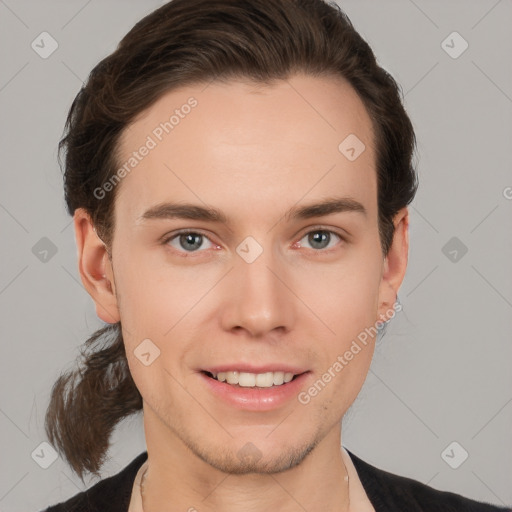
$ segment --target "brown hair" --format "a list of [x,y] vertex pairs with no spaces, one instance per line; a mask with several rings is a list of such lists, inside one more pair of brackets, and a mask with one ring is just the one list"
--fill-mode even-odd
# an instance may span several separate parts
[[[59,144],[59,162],[62,167],[61,152],[65,149],[64,183],[66,203],[70,214],[82,207],[89,213],[100,237],[110,247],[114,229],[114,207],[116,188],[101,198],[95,192],[112,178],[119,166],[118,152],[120,135],[133,120],[169,90],[190,84],[220,79],[242,78],[264,83],[286,78],[298,71],[312,75],[342,77],[350,83],[362,100],[372,120],[375,134],[379,232],[383,256],[388,253],[394,235],[393,216],[413,200],[417,187],[417,176],[412,162],[415,146],[415,137],[412,125],[402,105],[400,89],[392,77],[378,65],[372,51],[337,5],[318,0],[173,0],[142,19],[123,38],[114,52],[97,64],[72,103],[66,122],[65,133]],[[118,323],[97,331],[84,345],[82,367],[60,376],[53,387],[45,423],[47,436],[80,477],[87,471],[98,476],[109,446],[112,430],[120,420],[142,409],[142,400],[129,371],[120,327]]]

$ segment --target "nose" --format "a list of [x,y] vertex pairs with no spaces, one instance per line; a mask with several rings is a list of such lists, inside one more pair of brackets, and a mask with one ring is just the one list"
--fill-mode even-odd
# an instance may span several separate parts
[[234,260],[234,267],[223,284],[222,311],[221,316],[222,326],[224,330],[233,332],[244,331],[254,338],[263,338],[269,334],[284,333],[291,329],[296,318],[297,300],[293,293],[293,279],[290,272],[282,258],[270,249],[265,249],[254,261],[249,262],[236,254]]

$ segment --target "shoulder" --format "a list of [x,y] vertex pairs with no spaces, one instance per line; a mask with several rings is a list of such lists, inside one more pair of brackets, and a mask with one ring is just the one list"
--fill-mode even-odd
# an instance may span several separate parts
[[384,511],[388,512],[406,510],[410,512],[512,512],[511,508],[505,508],[473,500],[450,492],[440,491],[412,479],[390,473],[379,469],[365,462],[348,450],[349,453],[365,491],[377,512]]
[[79,493],[64,502],[51,506],[42,512],[127,512],[129,506],[134,480],[138,470],[147,458],[147,452],[143,452],[136,457],[133,461],[118,473],[110,477],[101,480],[93,486],[85,491]]

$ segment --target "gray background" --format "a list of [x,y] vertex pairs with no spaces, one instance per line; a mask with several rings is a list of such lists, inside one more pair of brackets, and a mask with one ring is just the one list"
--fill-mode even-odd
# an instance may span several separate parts
[[[371,464],[443,489],[499,504],[512,504],[512,376],[511,372],[512,294],[512,187],[512,116],[511,1],[348,0],[341,4],[357,28],[373,47],[381,64],[391,72],[404,89],[406,106],[414,123],[419,143],[419,192],[411,208],[409,268],[399,296],[405,310],[393,320],[378,347],[365,387],[344,420],[344,445]],[[0,0],[0,48],[1,168],[0,207],[1,245],[0,306],[2,338],[0,424],[0,511],[37,510],[76,494],[85,487],[60,458],[44,470],[31,455],[45,439],[43,421],[51,387],[60,371],[69,368],[85,338],[101,325],[78,278],[73,230],[64,207],[62,182],[55,152],[69,106],[92,67],[112,50],[137,20],[163,3],[155,1]],[[115,474],[146,448],[141,415],[125,420],[115,432],[103,477]],[[48,31],[60,46],[51,56],[43,60],[30,46],[42,31]],[[470,454],[465,462],[453,470],[441,455],[454,440]],[[456,30],[470,45],[457,59],[448,55],[441,43]],[[58,252],[42,255],[40,238],[49,238]],[[461,447],[448,452],[453,462],[461,459]],[[462,41],[453,38],[445,42],[459,52]]]

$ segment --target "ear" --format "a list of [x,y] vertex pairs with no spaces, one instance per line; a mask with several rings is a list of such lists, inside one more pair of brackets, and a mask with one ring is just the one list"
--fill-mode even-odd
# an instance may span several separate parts
[[74,212],[74,223],[75,235],[78,253],[78,262],[81,279],[84,286],[95,302],[97,316],[106,323],[117,323],[120,319],[116,293],[112,265],[105,245],[96,232],[90,216],[82,207]]
[[402,208],[395,216],[393,220],[395,228],[392,244],[384,261],[383,272],[379,289],[379,296],[378,319],[382,321],[388,320],[392,311],[394,311],[393,306],[396,301],[398,291],[402,283],[406,271],[408,259],[409,239],[408,231],[409,225],[409,216],[407,208]]

